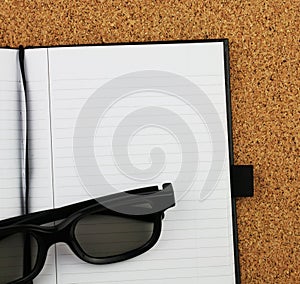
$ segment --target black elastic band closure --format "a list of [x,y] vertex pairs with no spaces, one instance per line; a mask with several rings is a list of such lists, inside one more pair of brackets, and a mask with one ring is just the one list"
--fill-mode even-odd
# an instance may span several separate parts
[[252,197],[254,193],[253,171],[253,166],[251,165],[234,165],[232,166],[231,167],[231,189],[232,197]]
[[[24,90],[25,108],[25,158],[25,170],[24,168],[25,174],[25,196],[21,195],[21,202],[23,210],[22,214],[28,215],[30,210],[29,205],[29,152],[28,145],[29,141],[28,132],[28,100],[27,85],[25,73],[25,65],[24,60],[25,54],[24,47],[20,45],[19,50],[19,62],[21,73],[23,86]],[[24,256],[23,263],[24,269],[23,271],[24,275],[28,275],[31,271],[31,236],[26,234],[24,237]],[[31,284],[34,282],[30,281],[25,284]]]
[[24,54],[25,54],[23,45],[22,47],[21,45],[19,48],[19,61],[22,79],[24,91],[25,101],[25,129],[26,127],[25,136],[25,140],[26,146],[24,150],[25,150],[25,192],[24,200],[21,202],[23,203],[24,201],[24,214],[28,214],[30,209],[29,206],[29,153],[28,144],[29,140],[28,133],[28,100],[27,85],[25,71]]

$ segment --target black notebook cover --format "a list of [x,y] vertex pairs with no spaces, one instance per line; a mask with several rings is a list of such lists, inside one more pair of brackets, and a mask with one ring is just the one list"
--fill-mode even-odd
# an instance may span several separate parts
[[[125,45],[136,45],[159,44],[163,44],[186,43],[194,43],[217,42],[223,42],[224,52],[224,58],[225,66],[224,64],[225,73],[226,95],[227,122],[228,126],[229,157],[231,167],[234,165],[233,152],[232,122],[231,102],[230,87],[230,77],[229,54],[229,44],[228,39],[209,39],[207,40],[197,40],[175,41],[167,41],[149,42],[117,43],[109,43],[85,45],[75,45],[78,46],[102,46]],[[235,270],[236,283],[239,284],[240,282],[240,268],[238,248],[238,236],[237,223],[236,204],[235,197],[232,197],[232,206],[233,228],[234,248]],[[68,45],[63,45],[62,46],[58,46],[26,47],[25,49],[45,48],[68,47],[72,47]]]

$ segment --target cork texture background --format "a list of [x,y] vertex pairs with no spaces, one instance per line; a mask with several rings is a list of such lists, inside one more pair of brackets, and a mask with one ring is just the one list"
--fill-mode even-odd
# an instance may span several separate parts
[[255,173],[255,197],[237,200],[240,260],[242,283],[300,283],[300,169],[300,32],[300,2],[296,0],[264,0],[176,1],[162,0],[158,1],[86,0],[69,1],[65,0],[40,1],[36,0],[0,0],[0,46],[16,47],[21,44],[25,46],[87,44],[114,42],[177,40],[216,38],[228,38],[230,42],[231,85],[235,164],[253,164]]

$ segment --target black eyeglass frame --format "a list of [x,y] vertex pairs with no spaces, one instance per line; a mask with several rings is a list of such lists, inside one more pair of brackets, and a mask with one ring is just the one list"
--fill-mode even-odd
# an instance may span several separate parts
[[[10,283],[18,284],[25,283],[34,279],[40,272],[44,266],[49,248],[54,244],[58,242],[63,242],[69,245],[74,254],[84,261],[93,264],[108,264],[123,261],[137,256],[151,249],[157,242],[161,234],[162,220],[164,217],[164,211],[171,207],[175,206],[175,199],[172,184],[166,182],[161,190],[156,186],[141,188],[85,201],[59,208],[42,211],[12,218],[0,221],[0,240],[11,235],[18,233],[22,233],[33,236],[37,242],[38,248],[35,264],[29,274]],[[121,216],[146,221],[153,222],[153,231],[151,237],[145,244],[138,248],[131,251],[116,255],[104,257],[93,257],[84,252],[76,238],[75,233],[75,228],[79,220],[88,215],[96,213],[106,214],[112,216]],[[142,203],[147,203],[151,204],[151,208],[134,207],[134,212],[130,213],[122,213],[122,208],[127,208]],[[61,220],[59,224],[51,226],[42,226],[41,225]]]

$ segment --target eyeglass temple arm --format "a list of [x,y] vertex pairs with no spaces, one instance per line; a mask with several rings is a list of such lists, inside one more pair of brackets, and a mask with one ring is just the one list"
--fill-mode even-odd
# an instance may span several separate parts
[[89,206],[96,203],[97,201],[92,200],[88,200],[83,202],[74,204],[59,208],[55,209],[51,209],[37,212],[28,214],[26,215],[14,217],[0,221],[0,228],[6,226],[15,225],[28,224],[32,224],[39,225],[48,223],[68,217],[68,215],[77,211],[87,206]]
[[[59,208],[46,210],[28,214],[27,215],[19,216],[7,219],[0,221],[0,228],[6,226],[14,225],[31,224],[39,225],[48,223],[66,218],[73,213],[78,211],[84,208],[87,208],[93,205],[96,205],[100,207],[105,208],[104,206],[100,204],[101,201],[110,197],[99,198],[99,200],[93,199],[69,205]],[[166,188],[171,190],[173,193],[173,189],[171,184],[164,184],[164,190],[159,190],[158,186],[154,186],[141,188],[133,190],[126,191],[126,193],[133,194],[140,194],[138,195],[150,194],[158,191],[163,192]]]

